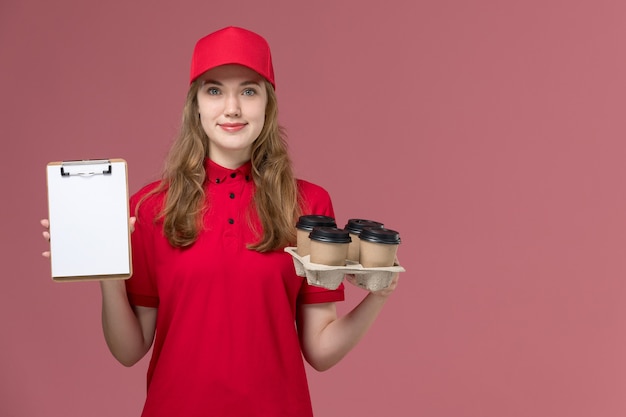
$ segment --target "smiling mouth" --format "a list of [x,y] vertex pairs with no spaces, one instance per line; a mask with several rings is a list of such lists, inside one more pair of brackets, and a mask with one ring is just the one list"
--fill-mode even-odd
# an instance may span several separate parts
[[225,123],[223,124],[219,124],[220,128],[228,132],[235,132],[240,130],[246,126],[246,124],[244,123]]

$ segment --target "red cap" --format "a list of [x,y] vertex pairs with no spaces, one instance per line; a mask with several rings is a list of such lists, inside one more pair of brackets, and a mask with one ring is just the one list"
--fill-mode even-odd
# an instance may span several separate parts
[[274,73],[269,45],[265,39],[258,34],[242,28],[230,26],[212,33],[200,39],[195,46],[192,58],[190,80],[190,84],[203,73],[217,66],[228,64],[237,64],[245,66],[257,72],[269,81],[275,89]]

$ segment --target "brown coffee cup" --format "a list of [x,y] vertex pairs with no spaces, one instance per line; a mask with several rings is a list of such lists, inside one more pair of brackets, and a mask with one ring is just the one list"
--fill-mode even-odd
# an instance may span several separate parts
[[343,228],[348,231],[352,240],[349,246],[347,259],[351,261],[359,262],[360,242],[359,236],[362,230],[366,227],[384,227],[383,223],[371,220],[354,218],[349,220]]
[[334,227],[314,227],[309,236],[310,242],[310,262],[313,263],[334,266],[345,266],[349,245],[351,241],[350,235],[348,231]]
[[399,234],[397,231],[379,227],[365,227],[359,235],[359,263],[365,268],[389,267],[394,265],[398,247],[401,242]]
[[336,227],[335,219],[331,217],[323,215],[302,215],[296,224],[297,252],[299,256],[305,256],[310,254],[310,242],[309,235],[314,227]]

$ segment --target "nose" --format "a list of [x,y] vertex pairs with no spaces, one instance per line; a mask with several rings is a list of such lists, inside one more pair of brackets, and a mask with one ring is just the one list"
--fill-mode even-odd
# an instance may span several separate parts
[[238,95],[233,94],[229,94],[225,100],[225,105],[224,112],[225,116],[230,117],[239,117],[241,114],[241,109]]

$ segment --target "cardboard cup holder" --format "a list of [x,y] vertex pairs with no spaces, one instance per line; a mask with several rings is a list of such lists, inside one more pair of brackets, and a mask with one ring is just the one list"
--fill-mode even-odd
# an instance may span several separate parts
[[298,255],[296,247],[286,247],[284,250],[292,256],[297,276],[305,277],[310,285],[321,287],[332,290],[338,288],[344,278],[344,274],[352,274],[357,278],[353,281],[348,281],[360,287],[370,291],[376,291],[381,290],[389,286],[395,272],[405,272],[405,269],[396,262],[393,266],[387,267],[365,268],[358,262],[346,260],[346,266],[331,266],[313,263],[310,262],[310,255],[302,256]]

